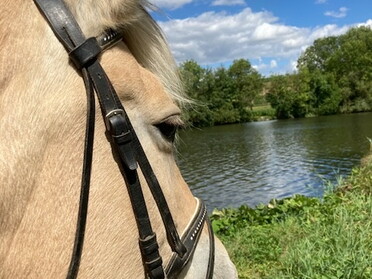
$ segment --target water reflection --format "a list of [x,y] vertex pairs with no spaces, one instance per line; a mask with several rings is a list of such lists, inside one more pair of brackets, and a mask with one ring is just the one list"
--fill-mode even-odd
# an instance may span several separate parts
[[361,114],[334,116],[294,120],[261,122],[215,127],[200,130],[182,131],[178,160],[182,172],[194,193],[206,201],[210,209],[230,206],[236,207],[242,204],[253,206],[259,203],[266,203],[273,198],[282,198],[297,193],[312,196],[320,196],[323,192],[322,181],[326,179],[335,182],[341,175],[348,175],[352,167],[358,164],[361,157],[367,153],[369,147],[365,136],[372,138],[371,113]]

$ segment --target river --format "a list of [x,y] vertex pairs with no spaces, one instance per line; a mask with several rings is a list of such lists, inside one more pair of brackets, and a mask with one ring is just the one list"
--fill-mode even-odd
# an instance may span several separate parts
[[237,207],[244,204],[252,206],[262,203],[266,203],[273,198],[282,198],[297,194],[320,197],[324,192],[324,184],[326,180],[335,183],[341,178],[349,175],[353,167],[358,165],[361,158],[369,152],[369,144],[367,137],[372,138],[372,113],[357,114],[326,116],[313,118],[267,121],[214,127],[181,131],[177,158],[182,174],[195,195],[201,198],[206,202],[208,209],[228,207]]

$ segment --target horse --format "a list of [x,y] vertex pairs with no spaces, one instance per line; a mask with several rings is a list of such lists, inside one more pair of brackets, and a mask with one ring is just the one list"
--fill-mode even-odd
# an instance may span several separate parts
[[[88,110],[84,84],[81,79],[82,73],[72,64],[66,51],[33,1],[15,0],[4,0],[0,10],[0,252],[0,278],[62,278],[67,276],[76,237],[77,216],[81,205],[79,199],[84,160],[86,116]],[[182,125],[181,110],[188,99],[182,94],[182,86],[175,61],[160,29],[147,11],[150,4],[142,0],[65,0],[65,4],[87,38],[96,37],[108,30],[119,30],[121,39],[97,58],[104,69],[123,106],[158,181],[174,221],[175,227],[181,236],[187,228],[200,202],[194,197],[176,165],[174,141],[176,130]],[[128,182],[123,179],[112,144],[108,138],[105,119],[96,114],[90,178],[90,190],[84,235],[84,243],[79,260],[77,278],[148,278],[139,246],[138,226],[131,199],[126,188]],[[206,278],[211,244],[215,244],[213,278],[237,278],[236,270],[219,238],[210,239],[207,225],[203,224],[195,250],[186,265],[179,272],[176,278]],[[152,194],[141,166],[138,175],[152,228],[155,232],[162,265],[166,266],[175,254],[168,244],[167,230],[162,219],[161,212]],[[93,106],[97,110],[101,109],[97,101]]]

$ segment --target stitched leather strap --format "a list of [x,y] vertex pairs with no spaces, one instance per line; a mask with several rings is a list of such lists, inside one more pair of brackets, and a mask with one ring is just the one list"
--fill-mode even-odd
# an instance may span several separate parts
[[198,205],[196,213],[193,219],[185,232],[182,237],[182,241],[187,248],[188,248],[186,254],[182,257],[174,253],[166,269],[167,278],[172,279],[176,278],[182,270],[187,264],[191,258],[194,252],[202,231],[206,218],[207,213],[206,208],[204,204],[201,200],[197,199]]
[[214,235],[211,222],[209,218],[207,216],[206,221],[206,223],[208,227],[209,239],[209,257],[207,271],[206,279],[212,279],[213,277],[214,268],[215,260],[215,244]]
[[[93,86],[97,95],[108,133],[111,137],[112,148],[118,156],[118,166],[125,180],[136,220],[139,233],[139,244],[146,273],[149,278],[164,278],[165,274],[162,265],[162,260],[159,254],[156,236],[152,229],[137,172],[137,161],[140,166],[156,202],[165,227],[168,241],[176,257],[174,266],[182,268],[186,265],[193,253],[200,235],[201,228],[205,221],[206,213],[204,204],[199,209],[203,217],[196,216],[189,231],[198,230],[198,234],[190,238],[189,232],[183,237],[185,244],[180,239],[168,206],[161,188],[128,117],[111,83],[97,59],[102,50],[112,46],[114,39],[119,39],[120,35],[112,30],[103,37],[86,39],[80,29],[73,16],[62,0],[34,0],[37,5],[48,21],[52,29],[69,54],[77,69],[81,69],[87,93],[87,99],[88,107],[85,142],[84,161],[82,175],[81,192],[75,242],[69,270],[67,278],[76,278],[78,272],[83,246],[89,196],[89,189],[93,147],[94,127],[94,101]],[[209,260],[214,262],[214,258]]]
[[204,226],[207,225],[209,234],[209,247],[210,245],[208,265],[206,278],[211,279],[213,275],[214,265],[214,257],[215,259],[214,250],[214,237],[212,229],[211,224],[207,215],[206,205],[199,199],[197,199],[198,205],[196,213],[194,217],[187,228],[186,232],[182,236],[182,241],[187,248],[187,253],[182,257],[174,253],[165,271],[168,279],[176,279],[183,269],[190,261],[194,253],[200,237]]
[[81,69],[88,66],[95,61],[96,61],[101,52],[101,49],[96,38],[90,38],[86,40],[81,44],[81,45],[72,50],[69,54],[70,58],[74,63],[77,69]]
[[[145,177],[159,209],[166,229],[167,237],[169,243],[173,251],[177,252],[181,256],[187,251],[182,243],[178,234],[166,200],[156,177],[130,122],[126,121],[131,131],[132,136],[136,144],[138,156],[138,160]],[[121,111],[125,119],[128,119],[124,109],[104,71],[99,63],[97,62],[90,65],[87,69],[91,77],[97,92],[104,92],[102,98],[98,95],[103,115],[107,116],[111,111]],[[70,22],[72,15],[67,11],[63,11],[59,17],[55,18],[51,21],[52,27],[57,36],[67,48],[69,54],[78,45],[84,44],[84,38],[82,34],[72,33],[71,37],[73,41],[70,40],[70,35],[65,33],[76,29],[80,30],[76,22]],[[49,2],[56,2],[56,5],[51,5],[48,1],[37,0],[41,4],[47,5],[42,9],[51,9],[53,15],[58,13],[56,6],[60,6],[60,11],[64,5],[60,0],[53,0]],[[135,149],[129,146],[124,149],[128,152],[121,151],[122,154],[131,153],[130,149]],[[60,18],[68,27],[57,27],[62,24],[57,22]],[[135,165],[134,160],[130,161],[131,169]],[[52,17],[47,15],[48,20]],[[124,150],[123,146],[119,149]],[[107,126],[108,131],[111,128]],[[126,158],[125,162],[129,163]]]
[[[48,20],[53,30],[73,59],[78,68],[84,67],[84,73],[83,77],[86,85],[90,88],[92,83],[99,99],[103,114],[105,118],[106,128],[111,133],[113,147],[119,156],[118,164],[121,171],[126,182],[138,228],[140,240],[140,245],[148,245],[148,241],[156,242],[156,238],[151,226],[145,201],[136,170],[137,166],[133,155],[128,156],[128,152],[133,152],[134,148],[132,139],[124,139],[124,133],[130,133],[135,134],[134,131],[129,130],[128,124],[129,120],[122,106],[112,85],[104,71],[96,59],[100,52],[97,41],[93,39],[86,40],[74,18],[62,1],[58,0],[35,0],[39,8]],[[89,197],[89,190],[90,170],[89,173],[83,173],[83,181],[82,186],[76,235],[73,253],[67,278],[76,278],[81,257],[84,238],[88,203]],[[151,278],[163,278],[165,277],[161,262],[162,262],[157,247],[159,246],[155,243],[151,246],[157,248],[149,250],[141,246],[142,256],[147,275]],[[87,154],[90,159],[84,162],[91,170],[92,143]],[[94,120],[94,115],[90,115],[89,123]],[[112,113],[116,111],[123,111],[119,114]],[[88,140],[92,140],[91,135]]]

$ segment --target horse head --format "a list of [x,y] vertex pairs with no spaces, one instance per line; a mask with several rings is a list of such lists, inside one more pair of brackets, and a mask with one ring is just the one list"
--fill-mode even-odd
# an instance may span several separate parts
[[[85,159],[84,145],[87,140],[86,132],[87,97],[96,85],[93,77],[89,76],[82,82],[87,66],[83,65],[83,72],[71,62],[64,46],[60,42],[35,4],[31,1],[14,0],[3,3],[0,13],[0,172],[0,278],[57,278],[66,277],[76,241],[76,221],[79,208],[80,187]],[[79,259],[78,278],[142,278],[148,276],[139,244],[139,222],[128,185],[131,179],[122,175],[128,167],[137,176],[153,231],[155,232],[164,269],[175,257],[177,251],[168,245],[170,235],[163,219],[170,215],[176,231],[181,237],[189,230],[190,222],[199,211],[200,203],[191,193],[176,164],[174,156],[174,144],[175,132],[182,124],[180,107],[188,100],[182,93],[182,88],[177,71],[177,67],[161,32],[146,10],[147,2],[131,0],[66,0],[64,4],[87,38],[95,38],[112,29],[122,37],[114,46],[97,56],[97,63],[105,69],[105,73],[125,110],[125,117],[130,123],[130,129],[134,134],[135,149],[142,148],[149,166],[142,164],[135,170],[129,165],[120,166],[120,157],[113,146],[105,116],[96,115],[90,179],[90,196],[82,254]],[[178,278],[206,278],[211,244],[215,242],[215,278],[236,278],[236,271],[219,239],[212,240],[203,219],[195,249],[188,260],[177,273]],[[153,179],[159,184],[169,212],[163,213],[164,208],[148,185]],[[91,102],[97,111],[104,110],[101,102]],[[154,244],[141,249],[152,251]]]

